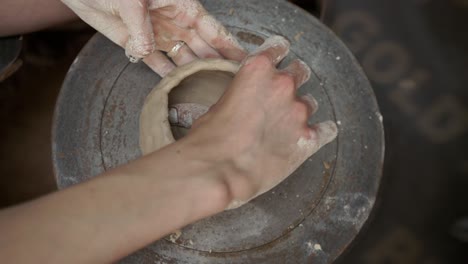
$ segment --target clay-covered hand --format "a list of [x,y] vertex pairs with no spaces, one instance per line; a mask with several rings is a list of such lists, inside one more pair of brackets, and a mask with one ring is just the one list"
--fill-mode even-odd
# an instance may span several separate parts
[[195,139],[200,155],[206,160],[227,164],[231,169],[225,178],[232,200],[229,208],[234,208],[273,188],[288,176],[314,153],[337,136],[337,128],[334,122],[328,121],[309,126],[308,119],[318,108],[316,100],[311,95],[296,97],[296,89],[306,82],[311,74],[310,68],[302,61],[296,60],[284,69],[277,69],[277,65],[289,52],[289,43],[283,37],[271,37],[259,49],[244,60],[238,73],[229,87],[219,101],[203,116],[195,122],[187,138]]
[[[66,0],[61,0],[87,23],[117,44],[125,48],[127,56],[136,59],[144,59],[145,63],[163,77],[175,67],[174,63],[180,65],[187,63],[197,58],[222,57],[233,60],[241,61],[247,55],[232,35],[195,0]],[[160,51],[169,52],[179,41],[187,43],[172,57],[173,63]]]

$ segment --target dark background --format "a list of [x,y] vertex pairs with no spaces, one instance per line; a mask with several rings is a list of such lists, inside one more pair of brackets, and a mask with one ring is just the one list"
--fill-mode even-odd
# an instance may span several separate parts
[[[319,17],[339,35],[361,63],[373,86],[384,118],[386,138],[386,155],[383,178],[378,199],[370,219],[353,244],[339,259],[337,263],[363,263],[392,264],[419,263],[428,264],[451,263],[468,263],[468,157],[466,153],[468,124],[468,0],[397,0],[332,0],[325,3],[298,0],[293,2]],[[0,83],[0,176],[0,208],[16,204],[56,190],[51,163],[51,129],[54,104],[62,82],[69,66],[81,48],[95,32],[81,22],[44,31],[24,36],[22,52],[16,65],[20,68],[7,79]]]

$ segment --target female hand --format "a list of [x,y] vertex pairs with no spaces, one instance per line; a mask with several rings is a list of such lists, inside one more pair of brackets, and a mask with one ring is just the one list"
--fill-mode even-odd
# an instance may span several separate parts
[[282,70],[276,68],[278,64],[289,52],[289,43],[283,37],[271,37],[257,51],[246,58],[232,83],[218,102],[204,115],[195,122],[185,140],[191,142],[202,160],[227,165],[228,169],[225,181],[228,187],[231,198],[230,208],[237,207],[274,187],[287,177],[314,153],[337,136],[337,128],[334,122],[328,121],[308,127],[307,120],[318,108],[317,103],[313,97],[309,95],[298,98],[295,91],[310,78],[311,70],[303,61],[296,60]]
[[337,126],[329,121],[309,127],[306,120],[317,108],[317,104],[311,96],[296,98],[296,89],[310,77],[310,69],[302,62],[297,60],[281,71],[275,67],[287,54],[290,45],[284,38],[275,37],[267,40],[259,50],[245,59],[237,75],[218,103],[194,123],[188,135],[174,143],[122,166],[106,171],[104,175],[22,205],[5,209],[0,212],[0,257],[3,263],[113,263],[174,230],[228,208],[237,207],[275,186],[288,176],[311,155],[337,136]]
[[[224,57],[228,59],[240,61],[247,55],[234,38],[216,19],[209,15],[200,3],[195,0],[68,0],[61,0],[87,23],[117,44],[125,48],[126,55],[134,62],[143,59],[146,64],[161,76],[165,76],[177,65],[185,64],[197,58]],[[187,44],[181,47],[178,51],[171,53],[172,62],[160,51],[169,52],[177,45],[180,40]]]

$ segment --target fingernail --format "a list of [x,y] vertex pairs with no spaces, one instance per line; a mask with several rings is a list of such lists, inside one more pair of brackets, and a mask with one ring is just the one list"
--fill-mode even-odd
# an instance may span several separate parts
[[303,79],[301,85],[302,85],[310,79],[312,72],[311,68],[303,61],[299,59],[298,62],[299,63],[301,64],[303,68],[306,72],[305,76],[303,76]]
[[312,111],[308,114],[312,115],[316,113],[318,109],[318,103],[314,97],[310,94],[306,94],[302,96],[301,95],[301,99],[308,103],[310,107],[310,111]]
[[335,122],[329,120],[322,123],[321,122],[320,129],[324,135],[326,135],[325,139],[326,143],[330,142],[332,140],[337,136],[338,132],[338,128]]
[[276,35],[266,39],[263,44],[256,49],[253,53],[253,54],[257,54],[260,53],[265,50],[274,47],[278,47],[285,48],[289,50],[290,46],[290,45],[289,41],[285,38],[281,36],[277,35]]
[[168,114],[168,119],[171,124],[177,124],[178,122],[178,112],[176,108],[170,108]]
[[254,56],[266,51],[266,50],[270,50],[269,55],[273,56],[271,59],[274,64],[278,64],[284,57],[286,57],[289,52],[290,45],[289,41],[285,38],[281,36],[272,36],[264,41],[264,43],[255,50],[250,56]]
[[142,33],[141,33],[134,36],[129,36],[129,38],[126,43],[125,48],[125,52],[128,58],[132,57],[137,59],[137,61],[141,60],[142,57],[146,57],[152,53],[156,50],[156,46],[155,42],[154,35],[147,36]]

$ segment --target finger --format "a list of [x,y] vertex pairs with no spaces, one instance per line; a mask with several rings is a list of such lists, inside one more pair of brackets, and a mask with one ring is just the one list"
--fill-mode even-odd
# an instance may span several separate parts
[[[181,52],[182,55],[175,58],[177,64],[184,64],[197,58],[197,56],[201,58],[221,58],[221,55],[218,53],[200,38],[193,29],[189,29],[181,27],[174,23],[174,21],[170,20],[164,15],[160,14],[160,10],[156,11],[150,11],[151,15],[151,20],[154,25],[155,34],[156,36],[156,45],[158,49],[169,53],[177,44],[181,40],[185,42],[189,47],[185,47]],[[178,60],[182,57],[182,61]]]
[[196,31],[201,38],[209,45],[216,50],[223,56],[228,59],[238,61],[242,61],[246,57],[247,53],[232,34],[218,21],[215,18],[204,11],[205,12],[200,12],[200,16],[198,18],[195,23],[195,27]]
[[[222,58],[222,56],[214,49],[209,45],[197,34],[195,30],[191,29],[183,28],[174,23],[170,22],[166,22],[160,19],[156,28],[158,32],[158,35],[171,35],[171,40],[176,41],[183,40],[197,56],[201,58]],[[164,50],[165,46],[174,45],[174,42],[169,43],[157,43],[158,48]],[[154,17],[156,18],[158,16],[151,16]]]
[[134,0],[130,1],[126,0],[119,0],[119,12],[123,22],[128,27],[129,36],[125,46],[126,55],[139,59],[143,58],[155,51],[155,40],[150,17],[148,11],[147,4],[148,4],[147,0]]
[[327,121],[325,122],[316,124],[308,129],[306,135],[300,138],[299,139],[296,144],[295,150],[292,154],[289,160],[291,170],[285,175],[289,175],[291,173],[312,155],[320,149],[320,148],[334,140],[336,138],[338,129],[335,123],[331,121]]
[[298,88],[308,81],[311,75],[311,70],[309,66],[304,62],[302,60],[296,59],[290,64],[285,68],[282,71],[289,73],[293,77],[295,84],[296,88]]
[[151,22],[154,26],[153,30],[154,30],[156,45],[157,49],[162,51],[169,52],[177,43],[177,42],[181,40],[181,35],[186,35],[188,30],[180,27],[175,24],[170,20],[166,17],[162,15],[158,12],[153,10],[154,11],[150,11],[150,18]]
[[308,94],[305,95],[301,96],[300,95],[299,100],[302,101],[307,107],[309,116],[314,114],[317,112],[318,108],[318,104],[316,100],[312,95]]
[[[180,0],[165,0],[163,1],[152,1],[150,4],[150,10],[154,10],[158,9],[159,12],[167,17],[174,18],[183,13],[183,18],[174,20],[174,23],[181,28],[194,28],[198,36],[210,47],[218,53],[227,58],[233,60],[240,61],[246,57],[247,53],[244,49],[232,35],[215,18],[208,14],[201,4],[198,1],[190,0],[183,1],[182,6]],[[190,46],[197,54],[207,49],[200,49]],[[199,57],[210,57],[212,56],[200,54]]]
[[286,39],[280,36],[274,36],[265,40],[265,42],[244,60],[242,64],[244,65],[249,64],[251,59],[261,55],[266,56],[270,60],[273,65],[276,65],[286,57],[289,51],[290,44]]
[[164,54],[158,51],[157,51],[144,58],[143,61],[155,72],[162,77],[164,77],[176,67]]
[[338,131],[336,124],[332,121],[326,121],[321,123],[316,124],[310,127],[309,131],[309,138],[305,139],[303,146],[307,152],[308,156],[312,155],[317,151],[323,146],[327,144],[336,138]]
[[186,33],[179,37],[187,43],[187,44],[196,55],[201,58],[222,58],[222,56],[214,49],[209,45],[193,30],[190,30],[185,32]]
[[185,45],[179,49],[175,55],[171,57],[175,64],[179,66],[182,65],[186,64],[197,59],[199,59],[198,58],[187,45]]

